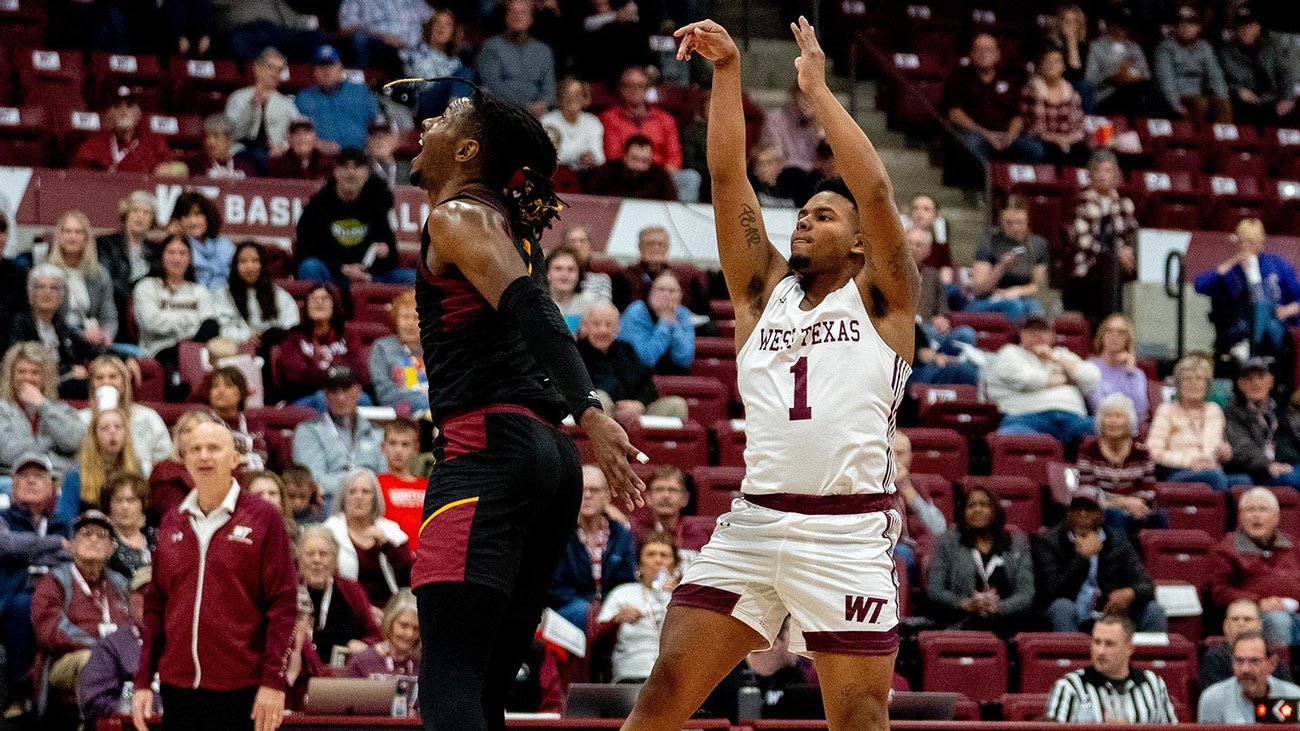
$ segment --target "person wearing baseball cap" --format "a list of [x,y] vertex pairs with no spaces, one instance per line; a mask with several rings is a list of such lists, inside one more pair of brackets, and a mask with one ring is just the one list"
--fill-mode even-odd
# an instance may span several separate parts
[[99,129],[86,138],[77,151],[69,167],[116,172],[127,172],[153,174],[158,166],[174,160],[176,156],[162,137],[152,132],[144,119],[141,107],[133,89],[125,84],[111,90],[107,109],[103,114],[103,122]]
[[313,78],[316,84],[299,92],[294,99],[297,109],[313,121],[320,139],[332,145],[326,152],[334,152],[343,147],[362,147],[365,143],[367,125],[380,113],[376,97],[365,84],[346,80],[341,57],[337,49],[329,45],[321,45],[313,57]]
[[1285,486],[1300,489],[1300,436],[1293,426],[1286,408],[1273,398],[1274,378],[1271,359],[1253,357],[1241,364],[1236,377],[1234,393],[1231,400],[1223,409],[1225,420],[1225,438],[1232,449],[1232,456],[1225,464],[1226,472],[1250,475],[1254,485]]
[[337,494],[344,478],[353,468],[364,467],[377,473],[383,472],[385,463],[380,449],[383,433],[372,422],[359,414],[357,408],[363,390],[358,376],[349,365],[336,364],[326,371],[324,392],[327,412],[318,418],[298,424],[294,434],[294,462],[307,467],[324,494],[341,499]]
[[1100,616],[1120,616],[1132,621],[1140,631],[1163,632],[1167,631],[1167,618],[1164,611],[1154,599],[1154,585],[1137,551],[1122,533],[1110,533],[1103,528],[1104,493],[1097,487],[1080,487],[1071,493],[1064,521],[1036,537],[1033,547],[1035,574],[1038,578],[1037,601],[1046,611],[1056,632],[1084,631]]
[[1220,58],[1226,82],[1231,95],[1235,121],[1244,124],[1262,124],[1281,123],[1289,118],[1294,121],[1292,114],[1296,108],[1296,86],[1289,82],[1294,76],[1294,65],[1288,66],[1289,51],[1264,27],[1254,8],[1248,3],[1237,8],[1231,39],[1220,47]]
[[1168,109],[1176,118],[1199,122],[1211,121],[1217,123],[1232,124],[1233,116],[1223,72],[1213,48],[1202,36],[1203,23],[1201,13],[1195,5],[1188,3],[1178,8],[1175,14],[1176,22],[1173,33],[1158,45],[1154,53],[1155,78],[1162,97]]
[[82,718],[88,728],[94,728],[98,718],[109,718],[119,713],[124,687],[132,682],[139,665],[141,645],[140,628],[143,622],[144,598],[152,579],[152,566],[145,566],[136,570],[129,583],[130,592],[127,598],[131,621],[118,627],[117,631],[99,640],[91,649],[90,657],[78,680],[76,696]]

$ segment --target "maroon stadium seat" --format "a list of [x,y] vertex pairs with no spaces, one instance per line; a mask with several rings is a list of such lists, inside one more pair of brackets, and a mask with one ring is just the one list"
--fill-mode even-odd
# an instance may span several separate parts
[[396,297],[411,289],[410,285],[369,282],[353,284],[351,288],[351,298],[353,305],[353,317],[357,320],[391,326],[390,304]]
[[1190,529],[1201,530],[1211,537],[1221,535],[1227,527],[1227,513],[1225,505],[1225,496],[1203,483],[1173,483],[1164,482],[1156,484],[1156,504],[1168,510],[1170,527],[1174,529]]
[[1081,357],[1086,358],[1091,355],[1093,349],[1092,335],[1088,322],[1081,317],[1073,313],[1064,313],[1053,320],[1054,338],[1055,345],[1065,347]]
[[46,32],[49,17],[42,2],[33,2],[28,1],[16,3],[11,2],[0,4],[0,38],[4,39],[5,46],[17,49],[22,49],[42,46],[47,41]]
[[1139,532],[1144,564],[1153,578],[1158,580],[1175,581],[1191,584],[1199,589],[1205,586],[1209,578],[1210,568],[1209,553],[1217,539],[1199,530],[1180,530],[1176,529],[1156,530],[1147,529]]
[[955,500],[951,481],[939,475],[918,473],[913,472],[910,476],[913,485],[920,495],[926,498],[941,511],[950,524],[955,521]]
[[1048,699],[1048,693],[1009,693],[1003,695],[1000,700],[1002,711],[1002,719],[1007,721],[1020,722],[1036,721],[1044,718]]
[[157,56],[141,54],[137,55],[103,53],[91,53],[91,101],[97,109],[105,108],[118,86],[128,86],[133,90],[143,110],[147,112],[163,112],[170,109],[172,80],[162,66]]
[[0,158],[8,165],[35,167],[47,166],[50,162],[51,136],[49,122],[44,107],[34,106],[25,106],[20,108],[10,107],[0,107]]
[[394,330],[391,326],[385,323],[352,320],[344,323],[344,332],[346,336],[356,336],[365,348],[369,348],[377,339],[393,334]]
[[715,378],[699,376],[671,376],[655,375],[654,384],[660,397],[679,396],[686,400],[691,420],[701,424],[713,424],[728,417],[729,390]]
[[972,327],[977,333],[977,345],[983,350],[996,351],[1004,345],[1015,342],[1016,329],[1006,316],[998,313],[959,312],[951,312],[951,323],[953,327],[968,326]]
[[134,395],[137,400],[160,401],[164,399],[165,372],[161,364],[153,358],[141,358],[136,360],[141,372],[142,378],[140,385],[135,389]]
[[913,460],[911,468],[912,473],[925,473],[939,475],[954,482],[967,474],[969,461],[967,441],[957,432],[950,429],[920,428],[902,429],[912,442]]
[[919,413],[922,417],[932,404],[960,399],[971,400],[978,400],[978,391],[975,386],[964,384],[930,384],[914,383],[909,385],[910,395],[918,401]]
[[1027,477],[1015,476],[998,476],[968,476],[961,479],[960,483],[963,494],[975,487],[982,487],[997,495],[1005,511],[1007,525],[1016,527],[1028,535],[1033,535],[1042,525],[1042,515],[1041,492],[1039,485]]
[[743,427],[734,428],[744,420],[724,420],[714,423],[712,430],[715,434],[718,446],[719,460],[720,466],[745,467],[744,452],[746,441],[746,436]]
[[733,497],[739,492],[745,473],[745,467],[723,467],[699,466],[690,471],[690,476],[696,492],[696,513],[703,516],[718,516],[730,510]]
[[950,631],[926,631],[919,634],[919,644],[922,661],[922,690],[929,692],[961,692],[976,702],[993,701],[1008,691],[1007,679],[1008,669],[1006,644],[991,632]]
[[172,77],[177,79],[176,108],[200,115],[206,115],[224,111],[226,99],[231,92],[245,85],[247,81],[241,74],[235,61],[225,60],[187,59],[174,56],[169,63],[169,70]]
[[13,59],[21,90],[21,100],[28,104],[41,104],[53,109],[80,109],[86,106],[83,91],[85,79],[85,67],[79,52],[65,50],[26,49],[16,53]]
[[1048,693],[1056,680],[1066,673],[1088,666],[1090,662],[1090,637],[1082,633],[1020,632],[1015,638],[1020,676],[1020,693]]
[[1049,484],[1047,467],[1050,462],[1062,460],[1064,456],[1061,443],[1054,438],[1046,435],[1018,435],[993,433],[988,435],[986,439],[990,450],[993,475],[1022,476],[1034,481],[1041,486]]
[[995,405],[988,402],[957,399],[935,403],[927,410],[921,422],[923,427],[946,429],[951,429],[966,437],[976,438],[985,436],[997,428],[1001,420],[1001,414]]
[[690,367],[691,376],[713,377],[727,388],[731,400],[739,400],[736,388],[737,378],[735,338],[715,337],[696,337],[695,342],[695,359]]
[[708,465],[708,440],[707,433],[699,424],[687,421],[681,428],[662,428],[634,427],[629,430],[631,439],[650,459],[649,464],[662,465],[671,465],[688,472],[698,466]]
[[144,402],[138,402],[155,410],[163,420],[169,430],[174,428],[181,415],[189,411],[201,408],[199,405],[188,403],[178,403],[159,401]]
[[1168,645],[1139,645],[1135,647],[1131,663],[1134,667],[1153,671],[1165,681],[1171,698],[1176,702],[1189,704],[1191,685],[1197,677],[1197,654],[1195,644],[1182,636],[1175,634],[1168,634]]

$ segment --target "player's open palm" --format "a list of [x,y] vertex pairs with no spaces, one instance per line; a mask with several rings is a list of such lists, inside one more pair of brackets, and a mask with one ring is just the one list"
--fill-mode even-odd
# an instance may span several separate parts
[[688,60],[696,52],[716,65],[733,62],[739,59],[739,49],[724,27],[712,20],[706,19],[683,27],[674,32],[674,37],[681,39],[677,55],[677,60]]
[[808,93],[825,85],[825,54],[816,36],[816,32],[804,16],[800,16],[798,22],[790,25],[802,54],[794,60],[798,73],[797,80],[800,88],[804,93]]

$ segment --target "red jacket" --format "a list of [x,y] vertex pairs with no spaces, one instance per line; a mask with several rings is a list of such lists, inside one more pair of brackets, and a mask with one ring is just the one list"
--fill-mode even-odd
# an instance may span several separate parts
[[185,465],[181,462],[172,458],[167,458],[155,464],[149,476],[149,504],[147,508],[147,524],[156,527],[160,525],[165,515],[176,510],[184,498],[194,487],[193,479]]
[[146,687],[157,670],[163,683],[181,687],[228,691],[258,686],[284,690],[297,615],[297,576],[291,543],[281,514],[264,500],[240,490],[231,517],[213,534],[204,558],[190,517],[177,509],[167,512],[160,527],[158,545],[153,555],[153,579],[146,597],[140,668],[135,677],[136,687]]
[[105,621],[104,612],[106,606],[110,622],[125,627],[131,623],[127,599],[127,583],[125,578],[105,568],[98,581],[85,584],[92,592],[88,596],[72,573],[72,564],[61,564],[37,582],[31,601],[31,618],[39,650],[53,658],[80,649],[88,649],[100,639],[100,626]]
[[1271,548],[1266,551],[1239,530],[1224,537],[1211,551],[1211,568],[1210,587],[1214,605],[1224,607],[1237,599],[1249,599],[1257,602],[1264,597],[1300,598],[1300,553],[1288,536],[1279,531]]
[[143,123],[137,129],[133,142],[128,145],[125,154],[120,161],[115,163],[112,154],[112,133],[107,131],[95,133],[86,139],[79,148],[70,166],[74,168],[85,168],[115,172],[124,172],[153,174],[158,165],[174,160],[174,154],[163,138],[153,133]]
[[671,171],[682,169],[682,152],[677,124],[672,115],[656,107],[649,107],[647,117],[639,121],[634,119],[626,109],[620,106],[609,107],[599,116],[604,128],[604,151],[607,160],[622,160],[626,140],[639,133],[651,141],[653,162]]
[[369,384],[368,365],[363,346],[359,338],[347,335],[331,336],[327,342],[319,342],[297,330],[287,333],[279,348],[279,368],[280,386],[286,399],[293,400],[309,395],[323,388],[327,370],[333,364],[344,364],[349,366],[361,383]]

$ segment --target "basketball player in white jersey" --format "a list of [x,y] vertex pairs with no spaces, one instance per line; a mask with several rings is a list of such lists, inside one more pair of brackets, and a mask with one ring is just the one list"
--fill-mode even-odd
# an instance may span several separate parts
[[747,412],[746,477],[738,498],[676,590],[662,630],[660,656],[624,731],[679,730],[708,694],[749,652],[768,648],[789,614],[791,621],[790,649],[815,659],[830,729],[859,731],[888,729],[887,701],[898,643],[897,581],[891,556],[903,518],[891,509],[894,418],[910,369],[919,274],[906,248],[889,178],[871,142],[825,84],[825,58],[812,27],[802,18],[792,29],[803,53],[796,61],[798,81],[832,149],[844,180],[826,183],[799,212],[788,262],[769,242],[757,198],[746,176],[745,128],[741,104],[741,61],[735,44],[721,25],[707,19],[678,30],[680,59],[698,52],[715,66],[708,132],[708,154],[721,265],[735,306],[739,387]]

